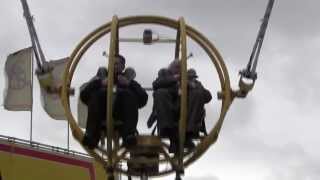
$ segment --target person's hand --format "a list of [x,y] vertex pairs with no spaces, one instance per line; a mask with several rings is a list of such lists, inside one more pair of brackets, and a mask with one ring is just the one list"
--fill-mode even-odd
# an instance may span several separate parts
[[153,123],[154,122],[147,121],[147,127],[150,128],[152,127]]
[[197,85],[196,84],[194,81],[189,81],[188,83],[189,87],[193,89],[196,88]]
[[180,81],[180,74],[174,74],[173,76],[176,81]]
[[124,76],[122,75],[118,75],[117,79],[118,81],[118,85],[123,86],[129,86],[130,81]]
[[101,83],[103,86],[107,86],[108,82],[108,79],[106,78],[102,80]]

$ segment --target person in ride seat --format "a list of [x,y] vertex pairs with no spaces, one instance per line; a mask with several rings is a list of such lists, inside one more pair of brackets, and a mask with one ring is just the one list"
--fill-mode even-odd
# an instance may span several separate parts
[[[175,60],[171,62],[168,68],[164,68],[159,70],[157,79],[153,83],[153,90],[154,104],[153,111],[147,123],[148,127],[152,126],[153,122],[157,121],[157,125],[159,132],[160,136],[169,138],[170,142],[169,152],[177,152],[178,148],[178,140],[179,134],[178,128],[180,108],[180,96],[179,92],[180,80],[180,60]],[[184,146],[187,148],[194,148],[194,144],[192,141],[191,136],[199,132],[199,124],[202,124],[203,118],[200,118],[199,114],[202,114],[204,118],[204,104],[209,102],[211,99],[211,95],[209,91],[205,89],[197,79],[197,76],[194,69],[187,73],[190,74],[188,85],[188,114],[186,134],[187,134]]]
[[[198,137],[200,131],[204,133],[206,136],[205,119],[205,110],[204,105],[210,102],[212,98],[210,91],[205,88],[199,80],[197,80],[198,76],[195,70],[191,68],[187,71],[188,77],[188,96],[187,100],[188,108],[188,120],[186,132],[186,137],[189,138]],[[188,145],[192,146],[194,145],[190,144]]]
[[[146,105],[148,97],[146,92],[137,81],[127,75],[124,70],[125,68],[125,58],[118,54],[115,59],[114,70],[114,83],[115,91],[113,97],[113,115],[115,128],[123,139],[124,145],[129,145],[135,142],[136,129],[138,120],[138,109]],[[102,130],[106,130],[105,123],[106,125],[106,120],[107,82],[107,68],[99,68],[96,76],[88,82],[86,86],[80,93],[80,99],[88,106],[88,113],[86,131],[82,143],[90,149],[92,149],[96,147],[100,139]],[[134,69],[130,69],[130,74],[133,74]]]

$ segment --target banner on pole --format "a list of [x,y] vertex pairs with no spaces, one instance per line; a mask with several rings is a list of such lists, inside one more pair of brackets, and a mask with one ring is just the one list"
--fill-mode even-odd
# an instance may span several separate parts
[[[77,114],[78,120],[78,124],[80,127],[85,129],[86,127],[87,122],[88,110],[87,105],[84,104],[80,98],[80,96],[79,94],[78,103]],[[80,93],[87,85],[87,83],[85,83],[80,86]]]
[[10,111],[31,111],[32,109],[32,54],[33,52],[31,47],[21,50],[9,55],[7,58],[5,66],[5,70],[6,84],[4,92],[4,108]]
[[63,81],[62,79],[66,64],[69,58],[65,58],[58,60],[50,61],[45,65],[49,66],[50,71],[46,73],[37,75],[41,88],[41,104],[44,109],[48,115],[52,118],[56,120],[66,120],[66,118],[63,106],[61,102],[61,96],[60,98],[61,89]]

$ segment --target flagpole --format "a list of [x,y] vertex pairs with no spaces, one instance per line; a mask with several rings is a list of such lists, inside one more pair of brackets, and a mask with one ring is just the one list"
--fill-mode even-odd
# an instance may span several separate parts
[[70,150],[70,134],[69,125],[69,121],[67,121],[67,145],[68,153]]
[[32,144],[33,126],[33,88],[34,72],[33,67],[34,59],[32,55],[34,54],[32,52],[31,57],[31,104],[30,119],[30,141]]

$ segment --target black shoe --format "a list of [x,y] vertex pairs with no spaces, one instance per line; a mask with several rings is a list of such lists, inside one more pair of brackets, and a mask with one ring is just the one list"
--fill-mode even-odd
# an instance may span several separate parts
[[185,148],[189,150],[191,150],[195,149],[195,145],[192,140],[186,140],[184,144],[184,148]]
[[87,134],[85,134],[82,141],[82,144],[90,150],[93,150],[96,146],[96,145],[92,143],[92,139],[91,141]]
[[179,148],[178,149],[178,145],[175,143],[170,142],[169,151],[169,153],[177,153]]

